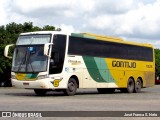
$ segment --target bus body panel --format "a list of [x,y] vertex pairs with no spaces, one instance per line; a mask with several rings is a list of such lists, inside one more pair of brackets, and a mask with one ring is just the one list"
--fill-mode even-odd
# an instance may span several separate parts
[[[144,87],[150,87],[154,85],[155,67],[154,52],[149,54],[153,54],[153,58],[141,58],[141,56],[135,58],[135,56],[131,59],[127,56],[123,55],[119,56],[114,57],[114,50],[118,46],[123,45],[119,49],[125,51],[124,47],[128,49],[133,46],[139,49],[143,48],[147,51],[153,49],[152,45],[142,44],[138,44],[126,42],[120,39],[111,38],[107,38],[98,36],[94,37],[94,35],[88,36],[91,34],[74,34],[74,37],[70,36],[70,34],[62,33],[63,36],[66,40],[66,45],[64,49],[64,55],[62,71],[58,73],[50,73],[51,60],[53,56],[52,52],[54,48],[54,41],[60,33],[57,32],[51,32],[52,36],[51,38],[53,43],[53,47],[50,47],[48,55],[47,70],[44,72],[31,73],[15,72],[12,71],[12,78],[11,78],[13,86],[18,88],[35,89],[53,89],[51,90],[60,89],[67,89],[68,85],[68,82],[71,77],[77,78],[79,88],[127,88],[127,83],[129,78],[133,78],[136,84],[137,79],[141,79]],[[80,43],[76,44],[73,41],[78,39]],[[28,35],[35,34],[34,33],[22,34],[23,35]],[[114,49],[110,50],[111,48],[112,44]],[[44,32],[40,32],[41,36]],[[104,47],[103,49],[96,49],[99,48]],[[84,53],[83,49],[87,50]],[[99,56],[98,53],[99,51],[101,51]],[[31,65],[30,70],[33,69]],[[88,41],[83,43],[82,41]],[[20,71],[21,69],[21,63],[20,65]],[[56,37],[53,35],[56,34]],[[88,47],[88,45],[92,47]],[[47,34],[47,32],[44,33]],[[109,44],[109,46],[106,45]],[[72,49],[73,46],[73,51]]]

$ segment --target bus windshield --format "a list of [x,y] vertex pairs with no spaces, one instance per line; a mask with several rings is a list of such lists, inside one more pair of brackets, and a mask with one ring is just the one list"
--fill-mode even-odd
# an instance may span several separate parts
[[42,44],[49,43],[51,39],[51,35],[49,34],[42,34],[44,35],[38,34],[34,34],[36,35],[20,35],[17,41],[16,45],[23,45],[38,44]]
[[44,49],[44,45],[26,45],[24,46],[16,46],[16,49],[15,47],[14,53],[12,65],[12,71],[15,72],[39,72],[46,71],[47,69],[47,65],[48,57],[44,55],[43,51]]

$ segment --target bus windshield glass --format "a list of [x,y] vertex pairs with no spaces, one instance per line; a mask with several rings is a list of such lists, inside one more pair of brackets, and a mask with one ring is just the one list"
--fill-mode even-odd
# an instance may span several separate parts
[[47,65],[48,57],[44,55],[43,50],[44,52],[44,45],[26,45],[24,46],[16,46],[15,51],[14,49],[14,53],[12,65],[12,71],[15,72],[39,72],[46,71],[47,69]]
[[36,35],[23,35],[19,36],[18,40],[17,41],[16,45],[23,45],[38,44],[42,44],[49,43],[51,39],[51,35],[49,34],[42,34],[44,35],[38,34],[34,34]]

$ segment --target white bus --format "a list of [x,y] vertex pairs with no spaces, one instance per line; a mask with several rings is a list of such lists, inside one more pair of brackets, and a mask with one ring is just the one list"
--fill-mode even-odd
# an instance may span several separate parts
[[[86,33],[67,33],[55,31],[40,31],[36,32],[21,33],[16,43],[12,60],[11,78],[13,87],[29,89],[33,89],[37,95],[45,95],[47,91],[54,90],[63,91],[65,95],[75,95],[77,88],[97,88],[100,93],[112,92],[116,89],[124,90],[129,93],[136,92],[140,92],[141,88],[153,86],[154,84],[155,67],[154,52],[152,45],[146,44],[142,44],[127,42],[119,38],[109,37]],[[5,49],[4,54],[6,57],[11,58],[8,54],[9,48],[14,45],[7,45]]]

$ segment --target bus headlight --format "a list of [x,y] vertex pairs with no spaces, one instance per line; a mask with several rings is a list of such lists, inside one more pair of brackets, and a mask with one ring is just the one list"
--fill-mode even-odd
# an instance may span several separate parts
[[37,77],[37,80],[42,79],[43,79],[47,78],[47,75],[41,75]]

